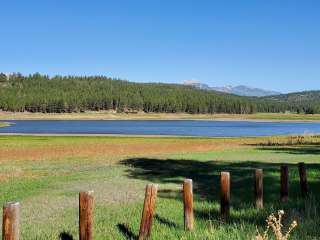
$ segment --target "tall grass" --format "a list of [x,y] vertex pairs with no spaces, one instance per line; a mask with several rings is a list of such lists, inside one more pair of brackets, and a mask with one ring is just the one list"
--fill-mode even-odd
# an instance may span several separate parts
[[286,146],[305,145],[320,144],[320,135],[309,134],[305,133],[307,134],[292,136],[285,136],[287,137],[279,136],[280,137],[275,136],[271,137],[267,137],[262,141],[256,144],[256,145],[263,146]]

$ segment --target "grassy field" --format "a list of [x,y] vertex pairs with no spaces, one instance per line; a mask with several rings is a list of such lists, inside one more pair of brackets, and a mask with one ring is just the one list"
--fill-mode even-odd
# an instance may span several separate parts
[[0,112],[0,120],[34,120],[38,119],[42,120],[46,119],[55,120],[186,120],[190,119],[201,120],[252,120],[281,121],[320,121],[320,114],[309,115],[301,114],[268,113],[246,114],[197,114],[175,113],[135,113],[137,114],[129,113],[130,114],[122,113],[114,113],[106,111],[95,112],[73,113],[34,113],[26,112],[22,113],[16,112]]
[[[0,136],[0,203],[11,201],[20,201],[22,210],[21,215],[21,229],[22,239],[57,239],[62,232],[74,237],[65,239],[78,239],[78,192],[82,190],[95,190],[95,218],[94,231],[95,239],[135,239],[139,228],[145,185],[150,182],[158,183],[160,187],[153,229],[153,239],[255,239],[256,228],[263,230],[265,226],[265,218],[271,213],[283,208],[286,213],[285,224],[297,219],[298,227],[291,239],[320,239],[318,228],[320,224],[319,209],[320,192],[319,171],[320,138],[316,137],[296,138],[276,137],[264,138],[236,138],[220,139],[200,138],[80,137]],[[195,212],[195,231],[187,233],[183,231],[183,208],[181,192],[181,184],[184,178],[192,178],[194,182]],[[231,172],[231,217],[228,223],[222,223],[219,219],[219,174],[222,170]],[[253,181],[252,172],[254,168],[264,168],[265,210],[255,210],[253,206]],[[289,164],[290,190],[290,201],[286,204],[279,204],[279,166],[283,163]],[[306,202],[300,197],[299,186],[299,179],[296,163],[302,161],[307,162],[309,185],[312,195]]]

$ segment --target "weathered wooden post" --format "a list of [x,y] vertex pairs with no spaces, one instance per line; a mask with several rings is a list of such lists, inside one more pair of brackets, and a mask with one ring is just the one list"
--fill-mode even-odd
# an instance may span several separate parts
[[19,240],[20,228],[19,224],[20,220],[20,204],[17,202],[10,202],[3,205],[3,216],[2,235],[2,239],[5,240]]
[[153,216],[155,208],[156,199],[157,197],[158,185],[156,184],[148,184],[146,187],[144,204],[141,221],[139,235],[139,240],[150,239],[152,226]]
[[288,166],[284,165],[282,166],[281,166],[280,185],[281,183],[280,192],[280,201],[284,203],[288,201]]
[[93,191],[89,191],[87,192],[80,192],[79,197],[79,239],[82,240],[93,240],[93,214],[94,200]]
[[186,231],[190,231],[193,229],[194,223],[193,201],[193,188],[192,179],[185,179],[183,184],[183,188],[184,206],[184,228]]
[[307,177],[305,165],[303,162],[299,162],[301,163],[298,163],[299,173],[300,179],[300,183],[301,193],[303,197],[306,197],[308,194],[308,190]]
[[263,207],[263,170],[261,169],[255,169],[254,180],[254,191],[256,206],[257,209],[262,209]]
[[221,216],[222,220],[226,220],[229,218],[230,206],[230,173],[228,172],[221,172],[220,180],[221,186],[221,200],[220,204]]

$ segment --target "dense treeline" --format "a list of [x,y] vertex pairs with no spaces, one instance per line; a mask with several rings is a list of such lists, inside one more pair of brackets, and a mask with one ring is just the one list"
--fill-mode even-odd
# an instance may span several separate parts
[[99,76],[85,77],[63,76],[57,76],[50,78],[45,75],[35,74],[27,76],[23,76],[20,74],[13,74],[9,76],[0,73],[0,109],[4,111],[22,111],[51,113],[74,112],[108,110],[114,110],[118,112],[136,111],[153,112],[162,112],[173,113],[177,112],[196,113],[236,113],[240,114],[260,112],[280,112],[296,110],[284,101],[279,101],[271,99],[250,98],[215,92],[196,89],[188,86],[169,84],[141,83],[135,83]]
[[275,96],[265,97],[262,99],[269,101],[274,101],[280,103],[290,103],[291,108],[291,112],[292,111],[299,113],[303,113],[310,114],[320,113],[320,91],[305,91],[303,92],[292,93],[286,94],[277,95]]

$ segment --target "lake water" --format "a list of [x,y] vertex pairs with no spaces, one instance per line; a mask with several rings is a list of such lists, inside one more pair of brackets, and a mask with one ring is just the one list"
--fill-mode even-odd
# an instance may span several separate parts
[[276,135],[285,135],[309,133],[320,133],[320,123],[275,122],[230,121],[214,121],[180,120],[156,120],[144,121],[112,120],[104,121],[100,120],[94,121],[79,121],[71,120],[67,121],[53,120],[20,120],[18,121],[5,121],[13,124],[8,127],[0,128],[0,133],[45,134],[111,134],[134,135],[158,135],[181,136],[194,136],[217,137],[261,136]]

